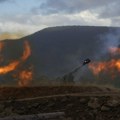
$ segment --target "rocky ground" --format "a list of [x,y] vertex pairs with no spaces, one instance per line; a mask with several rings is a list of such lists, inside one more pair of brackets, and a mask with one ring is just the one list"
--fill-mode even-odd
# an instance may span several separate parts
[[[40,90],[44,88],[43,95],[42,92],[38,94],[39,90],[36,93],[35,97],[32,97],[32,93],[29,94],[31,95],[25,96],[23,97],[22,95],[16,96],[18,95],[10,97],[11,93],[6,93],[6,96],[1,96],[0,107],[0,117],[3,118],[7,116],[26,115],[36,114],[45,113],[60,112],[64,112],[65,114],[65,120],[120,120],[120,94],[119,90],[112,89],[108,88],[103,88],[95,87],[91,86],[91,87],[71,86],[61,86],[57,87],[40,87],[39,86]],[[20,89],[26,89],[27,92],[27,88],[19,88],[19,93],[23,94]],[[4,91],[0,93],[2,94],[6,91],[4,89]],[[5,98],[9,98],[10,99],[5,99]],[[38,89],[37,87],[36,90]],[[34,94],[34,89],[33,92]]]

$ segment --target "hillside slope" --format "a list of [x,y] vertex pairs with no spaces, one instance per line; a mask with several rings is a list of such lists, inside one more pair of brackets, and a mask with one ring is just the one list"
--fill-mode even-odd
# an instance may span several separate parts
[[[111,27],[107,27],[73,26],[64,26],[62,27],[55,27],[47,28],[30,35],[18,40],[5,40],[0,42],[1,46],[2,46],[0,52],[1,53],[0,58],[1,58],[0,63],[0,67],[1,71],[12,62],[13,62],[17,60],[21,63],[13,68],[15,69],[9,71],[5,73],[0,72],[0,83],[3,84],[9,84],[16,85],[17,81],[20,81],[19,84],[24,86],[28,85],[30,81],[34,80],[38,81],[42,79],[54,79],[57,77],[63,76],[64,74],[68,73],[78,66],[82,63],[84,59],[89,58],[93,61],[100,61],[109,60],[112,58],[111,57],[107,50],[109,46],[113,46],[118,47],[119,45],[120,38],[118,32],[120,28]],[[78,76],[75,80],[75,81],[79,81],[80,79],[87,80],[87,82],[90,80],[96,79],[96,78],[88,67],[89,66],[84,66],[79,72]],[[23,73],[27,73],[28,76],[31,75],[30,80],[28,79],[29,77],[21,77],[21,72]],[[25,55],[27,56],[25,60],[21,60]],[[27,79],[28,82],[21,80],[22,78]],[[109,77],[111,76],[106,77],[106,76],[102,78],[112,79]],[[116,79],[120,79],[119,78],[118,74]],[[27,44],[24,43],[26,42]],[[15,77],[18,76],[20,77]],[[108,83],[110,82],[105,82]]]

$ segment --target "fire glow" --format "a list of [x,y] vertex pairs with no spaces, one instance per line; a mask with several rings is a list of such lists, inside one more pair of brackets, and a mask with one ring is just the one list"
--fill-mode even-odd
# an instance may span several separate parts
[[[90,64],[89,63],[89,68],[93,73],[93,74],[98,76],[100,73],[106,73],[110,75],[112,79],[113,77],[113,80],[116,76],[116,72],[119,72],[120,74],[120,59],[118,59],[112,58],[111,60],[107,61],[102,61],[94,62]],[[120,48],[116,48],[114,47],[109,49],[109,53],[113,56],[118,55],[120,54]]]
[[[10,72],[18,70],[19,71],[18,68],[19,70],[19,66],[23,66],[21,65],[30,57],[31,53],[31,49],[28,41],[24,41],[23,47],[24,46],[23,54],[20,59],[11,61],[8,65],[4,66],[0,66],[0,75],[4,75],[9,73]],[[25,86],[29,85],[29,81],[30,83],[32,79],[32,71],[25,69],[27,70],[21,71],[19,73],[19,76],[17,76],[19,80],[18,83],[20,86]],[[0,43],[0,52],[2,50],[4,46],[2,45],[4,44]]]
[[1,75],[6,74],[7,74],[7,73],[12,71],[16,69],[16,67],[21,63],[18,61],[14,61],[10,63],[6,66],[0,67],[0,74],[3,74]]
[[26,86],[30,85],[30,83],[32,80],[33,75],[32,70],[24,70],[20,72],[19,75],[19,79],[20,79],[18,83],[20,87],[21,86],[24,87],[22,86]]
[[2,51],[4,47],[4,43],[2,42],[0,42],[0,53]]
[[31,54],[31,49],[29,44],[28,41],[25,41],[24,44],[24,49],[23,56],[21,58],[22,61],[28,60],[27,59]]

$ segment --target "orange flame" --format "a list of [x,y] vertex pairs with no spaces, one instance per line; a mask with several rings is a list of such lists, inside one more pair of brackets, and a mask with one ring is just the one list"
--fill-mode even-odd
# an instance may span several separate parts
[[[109,74],[113,79],[116,75],[116,72],[120,72],[120,59],[112,59],[108,61],[98,62],[94,62],[90,64],[89,65],[89,69],[91,69],[94,75],[99,75],[101,73],[105,73]],[[113,56],[118,55],[120,54],[120,48],[114,47],[110,47],[109,49],[109,53]]]
[[32,80],[33,76],[33,74],[31,70],[24,70],[20,72],[19,75],[19,79],[20,79],[18,83],[19,85],[19,86],[23,87],[24,86],[28,86]]
[[0,74],[5,74],[9,72],[15,70],[13,69],[17,69],[15,68],[19,65],[19,61],[15,61],[6,66],[0,67]]
[[113,79],[116,75],[116,71],[119,72],[120,72],[120,59],[116,60],[117,59],[112,59],[112,60],[104,62],[94,62],[90,64],[89,63],[89,67],[92,71],[94,75],[99,75],[101,73],[105,73],[109,74]]
[[[23,54],[19,60],[16,60],[11,62],[7,65],[5,66],[1,66],[0,69],[0,74],[2,75],[7,74],[7,73],[12,71],[16,71],[16,70],[20,72],[15,74],[14,73],[13,77],[19,79],[18,84],[20,86],[28,86],[32,80],[33,76],[32,70],[31,69],[27,70],[21,70],[23,71],[19,70],[19,69],[22,64],[23,66],[23,62],[27,60],[31,54],[31,49],[28,41],[24,41],[24,49]],[[0,52],[1,52],[4,46],[4,44],[0,42]]]
[[[31,50],[30,49],[29,43],[26,41],[24,42],[24,51],[22,57],[20,58],[20,60],[17,60],[10,63],[8,65],[0,67],[0,74],[7,74],[9,72],[13,71],[14,70],[24,61],[31,55]],[[2,46],[2,45],[1,45]],[[2,47],[1,48],[2,48]]]
[[24,44],[24,49],[23,56],[21,58],[22,61],[25,61],[31,54],[31,49],[29,44],[28,41],[25,41]]

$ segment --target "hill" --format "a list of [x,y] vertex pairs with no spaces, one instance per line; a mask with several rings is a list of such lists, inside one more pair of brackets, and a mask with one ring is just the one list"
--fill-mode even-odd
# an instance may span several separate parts
[[[120,39],[118,32],[120,28],[110,27],[104,27],[82,26],[63,26],[61,27],[54,27],[46,28],[33,34],[17,40],[5,40],[0,42],[0,54],[1,52],[0,59],[0,83],[3,85],[14,85],[18,84],[21,86],[25,86],[30,85],[34,80],[33,84],[38,85],[40,80],[53,80],[57,79],[67,73],[71,72],[74,68],[78,67],[82,63],[84,59],[89,58],[93,61],[107,61],[112,59],[114,57],[108,52],[108,48],[112,46],[118,48]],[[100,66],[98,64],[96,67],[92,66],[92,68],[86,66],[81,69],[75,76],[74,81],[88,82],[95,83],[96,79],[98,79],[94,73],[94,69]],[[117,86],[119,82],[119,76],[118,74],[119,70],[116,71],[116,66],[113,66],[113,68],[107,69],[111,70],[110,74],[106,73],[105,69],[102,69],[99,79],[105,79],[98,84],[109,84],[107,83],[113,84]],[[117,79],[114,83],[112,80],[112,73],[115,74],[113,79]],[[119,55],[114,54],[115,59],[119,59]],[[112,72],[114,70],[115,68],[115,72]]]

